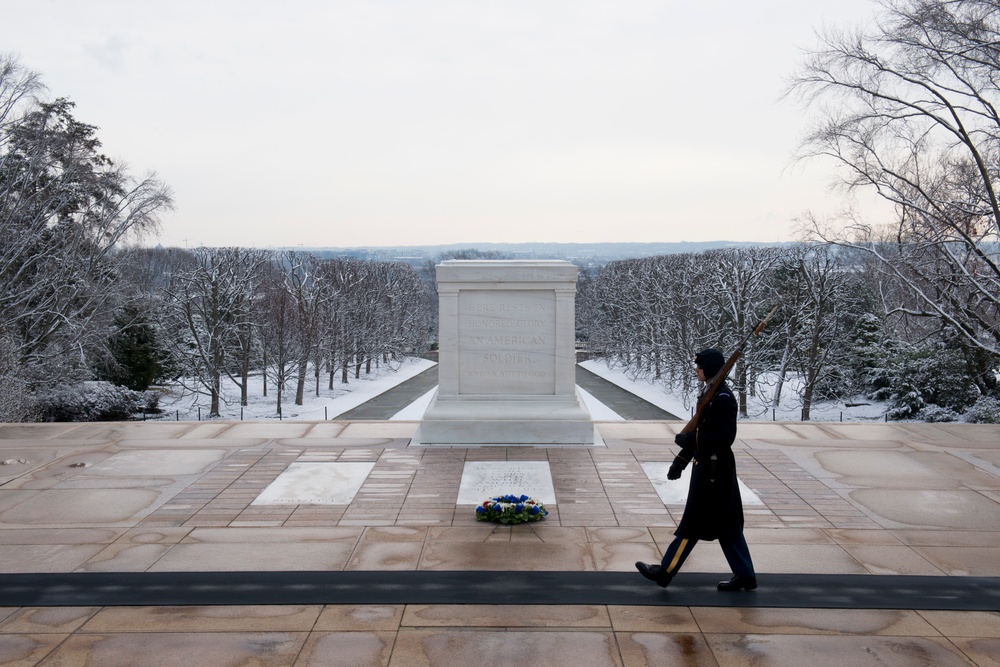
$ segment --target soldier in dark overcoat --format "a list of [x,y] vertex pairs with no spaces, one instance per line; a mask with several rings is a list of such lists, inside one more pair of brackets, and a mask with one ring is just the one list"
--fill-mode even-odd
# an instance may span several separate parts
[[[743,533],[744,517],[732,446],[736,438],[738,405],[730,388],[723,382],[709,404],[703,408],[695,429],[675,436],[675,443],[681,448],[668,471],[668,479],[677,480],[689,463],[693,464],[687,500],[682,518],[674,534],[675,538],[666,551],[659,566],[637,562],[636,567],[642,575],[663,587],[667,586],[699,540],[718,540],[733,572],[733,578],[717,584],[720,591],[754,590],[757,586],[755,572]],[[695,360],[697,377],[708,385],[725,364],[725,359],[720,351],[710,347],[697,354]]]

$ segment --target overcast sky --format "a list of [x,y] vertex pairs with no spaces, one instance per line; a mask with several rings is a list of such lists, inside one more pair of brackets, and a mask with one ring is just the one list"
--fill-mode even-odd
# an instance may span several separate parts
[[613,0],[193,0],[1,0],[0,48],[41,74],[51,94],[76,101],[76,119],[98,126],[106,154],[128,163],[136,174],[154,170],[174,191],[176,210],[163,216],[163,245],[332,246],[544,241],[588,242],[611,241],[790,240],[794,219],[808,209],[821,213],[837,210],[843,201],[828,191],[831,164],[792,165],[791,156],[808,124],[800,106],[778,98],[819,27],[856,25],[869,19],[874,6],[867,0],[720,2]]

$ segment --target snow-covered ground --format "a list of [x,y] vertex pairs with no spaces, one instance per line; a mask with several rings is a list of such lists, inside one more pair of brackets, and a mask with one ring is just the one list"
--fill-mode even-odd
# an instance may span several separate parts
[[[622,369],[610,367],[604,359],[581,361],[582,367],[607,380],[637,395],[655,405],[677,416],[684,417],[692,415],[695,396],[685,397],[672,393],[662,384],[643,378],[634,378]],[[810,420],[815,421],[871,421],[884,419],[885,405],[879,402],[860,398],[856,401],[832,401],[817,403],[812,406]],[[796,397],[797,383],[790,379],[783,390],[781,405],[774,409],[770,404],[770,398],[773,394],[773,388],[766,394],[767,403],[760,397],[748,397],[748,419],[760,421],[799,421],[801,417],[801,406]]]
[[[316,395],[314,377],[307,377],[303,406],[294,405],[294,384],[284,390],[282,400],[282,419],[309,420],[331,419],[377,396],[433,366],[435,362],[420,358],[408,358],[394,371],[386,367],[355,379],[351,373],[348,384],[340,384],[338,376],[335,380],[334,389],[328,389],[328,379],[321,378],[319,396]],[[236,420],[277,420],[276,389],[272,381],[268,383],[268,397],[262,397],[262,381],[259,375],[250,379],[250,387],[247,407],[239,406],[239,389],[229,381],[223,388],[225,400],[220,409],[221,419]],[[186,393],[181,388],[172,388],[159,403],[163,412],[160,419],[197,420],[200,406],[202,419],[207,419],[209,408],[209,396]]]

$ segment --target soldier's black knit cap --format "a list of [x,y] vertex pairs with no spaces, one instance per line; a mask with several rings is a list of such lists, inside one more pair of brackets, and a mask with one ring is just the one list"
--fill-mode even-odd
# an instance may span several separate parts
[[708,348],[695,355],[695,363],[703,369],[706,379],[714,377],[725,365],[725,359],[722,353],[718,350],[714,348]]

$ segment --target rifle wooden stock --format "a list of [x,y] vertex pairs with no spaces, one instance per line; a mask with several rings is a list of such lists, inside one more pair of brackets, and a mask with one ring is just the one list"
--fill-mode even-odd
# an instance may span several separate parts
[[777,304],[758,325],[755,329],[745,336],[719,372],[714,376],[699,400],[696,412],[680,432],[685,433],[692,431],[696,428],[704,409],[712,400],[738,359],[742,356],[743,350],[750,338],[758,336],[778,308]]

